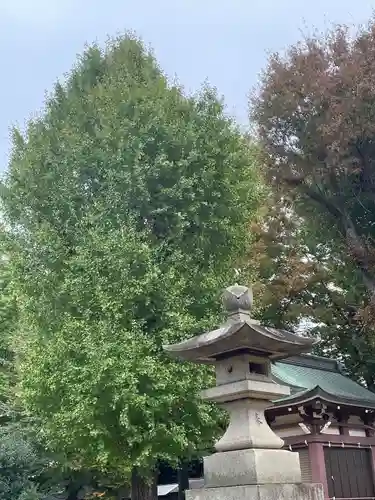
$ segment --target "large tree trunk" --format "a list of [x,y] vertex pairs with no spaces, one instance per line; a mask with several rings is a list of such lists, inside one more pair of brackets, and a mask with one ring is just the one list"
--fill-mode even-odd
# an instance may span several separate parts
[[73,487],[68,489],[67,494],[66,500],[78,500],[82,497],[80,495],[81,489],[80,485],[79,487]]
[[375,308],[375,273],[373,267],[373,263],[374,259],[373,255],[374,249],[369,247],[368,243],[358,232],[355,224],[346,211],[346,210],[337,205],[332,201],[316,190],[305,184],[304,179],[300,178],[297,182],[301,187],[305,195],[317,203],[336,220],[338,229],[341,233],[347,248],[362,277],[363,283],[369,293],[373,305]]
[[157,474],[153,471],[148,478],[141,474],[137,468],[133,468],[132,472],[131,483],[131,500],[157,500]]
[[66,489],[66,500],[79,500],[80,496],[79,494],[83,486],[82,482],[83,481],[76,478],[77,479],[72,479],[72,481],[67,484]]
[[185,491],[190,488],[189,487],[189,465],[186,461],[182,460],[180,463],[178,470],[178,500],[185,500]]

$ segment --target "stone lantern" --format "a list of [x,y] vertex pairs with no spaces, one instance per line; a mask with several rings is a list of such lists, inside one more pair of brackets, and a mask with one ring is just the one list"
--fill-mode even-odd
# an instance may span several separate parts
[[216,372],[216,387],[203,391],[202,396],[205,400],[216,402],[228,411],[230,419],[227,431],[215,445],[216,453],[204,459],[204,470],[205,488],[186,492],[188,500],[281,499],[298,499],[323,500],[321,485],[305,485],[301,483],[301,474],[298,453],[282,449],[284,442],[270,429],[263,412],[277,399],[290,394],[289,387],[278,385],[271,379],[271,361],[310,351],[314,341],[288,332],[263,326],[251,318],[252,294],[249,288],[237,285],[226,289],[223,294],[223,305],[228,318],[223,326],[215,330],[163,348],[169,355],[182,360],[198,363],[214,364]]

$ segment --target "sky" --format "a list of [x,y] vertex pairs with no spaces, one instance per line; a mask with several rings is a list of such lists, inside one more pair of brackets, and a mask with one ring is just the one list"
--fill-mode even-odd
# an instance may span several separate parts
[[333,23],[355,25],[366,24],[375,9],[375,0],[133,0],[0,0],[0,58],[3,70],[0,80],[0,171],[6,168],[10,147],[9,130],[12,125],[23,126],[32,115],[42,111],[45,93],[73,66],[78,54],[82,52],[86,44],[95,41],[103,44],[108,36],[114,36],[128,30],[134,31],[148,44],[152,46],[163,69],[169,76],[174,77],[189,91],[197,90],[205,81],[215,86],[225,99],[228,111],[243,125],[247,125],[247,95],[257,82],[260,71],[265,67],[268,53],[281,50],[301,39],[302,34],[314,30],[324,31]]

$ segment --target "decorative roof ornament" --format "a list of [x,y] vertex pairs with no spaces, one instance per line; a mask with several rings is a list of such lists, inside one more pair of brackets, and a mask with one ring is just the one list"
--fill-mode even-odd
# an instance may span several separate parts
[[239,310],[247,311],[250,315],[253,303],[253,296],[252,291],[250,288],[236,284],[233,286],[231,286],[225,289],[222,295],[222,300],[225,311],[230,314]]
[[245,321],[251,319],[251,311],[253,304],[253,294],[250,288],[236,284],[236,285],[226,288],[222,295],[222,302],[224,310],[228,317],[228,321],[233,323],[235,321]]

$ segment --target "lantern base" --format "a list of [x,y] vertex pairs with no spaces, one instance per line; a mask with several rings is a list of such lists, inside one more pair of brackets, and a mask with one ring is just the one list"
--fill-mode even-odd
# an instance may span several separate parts
[[219,452],[204,458],[204,475],[206,488],[217,488],[233,486],[264,484],[276,484],[297,483],[301,483],[301,473],[298,453],[285,450],[257,449],[240,450],[223,452]]
[[185,491],[186,500],[277,500],[324,500],[323,487],[319,484],[304,484],[268,484],[239,486],[218,488],[208,488],[189,490]]

